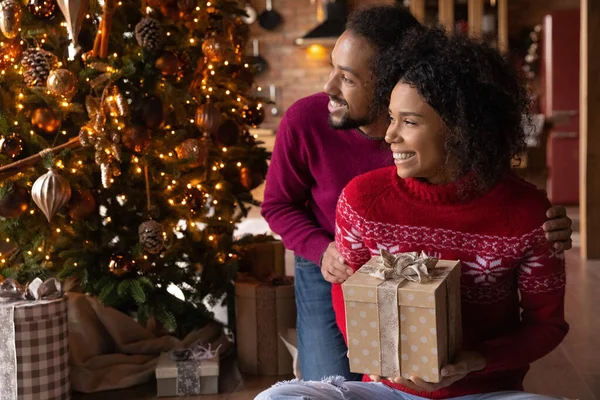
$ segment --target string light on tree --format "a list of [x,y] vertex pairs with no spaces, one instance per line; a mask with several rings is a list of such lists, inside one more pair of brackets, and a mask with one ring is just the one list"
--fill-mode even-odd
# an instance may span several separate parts
[[[28,210],[30,198],[26,189],[21,185],[9,182],[4,182],[0,187],[0,216],[6,218],[16,218],[20,216]],[[7,237],[6,242],[11,241]]]
[[[56,8],[56,0],[25,0],[28,10],[31,14],[40,19],[48,19],[54,16]],[[66,26],[66,23],[63,24]]]
[[[2,39],[0,69],[4,71],[3,84],[10,92],[1,107],[9,123],[9,134],[16,133],[23,141],[23,151],[14,158],[0,155],[3,164],[27,161],[16,177],[26,196],[9,206],[26,230],[42,235],[43,246],[31,248],[32,239],[17,243],[33,268],[63,268],[90,278],[81,281],[83,290],[126,312],[137,312],[140,306],[170,332],[204,322],[205,306],[200,299],[223,291],[235,266],[231,245],[234,221],[245,203],[230,199],[252,200],[241,178],[265,170],[268,152],[255,150],[255,144],[246,142],[248,128],[257,123],[242,106],[258,104],[249,93],[253,79],[251,69],[242,67],[239,44],[247,40],[238,21],[237,2],[202,4],[192,0],[100,0],[97,8],[88,0],[17,0],[23,9],[22,36],[35,31],[36,38],[26,44],[17,36],[14,40]],[[51,221],[36,209],[21,211],[19,206],[30,203],[29,192],[47,157],[35,153],[42,147],[53,147],[55,173],[67,181],[72,197],[56,211]],[[166,290],[155,283],[163,279],[175,279],[178,286],[188,285],[197,292],[183,312],[165,302],[150,302],[147,298],[163,296]],[[65,43],[67,31],[74,50],[81,45],[81,60],[66,62],[63,54],[56,53],[56,43]],[[42,22],[39,6],[50,6],[57,1],[63,17]],[[142,289],[135,298],[128,290],[119,292],[117,286],[126,281]],[[199,272],[212,276],[210,287],[197,286]],[[197,252],[181,247],[182,243],[211,249]],[[66,253],[54,251],[58,239],[67,244]],[[231,168],[236,171],[235,179],[225,179],[221,173]],[[190,229],[170,223],[184,219]],[[0,218],[0,234],[4,238],[4,225]],[[102,241],[88,240],[95,236],[108,238]],[[62,254],[75,254],[69,261]],[[124,40],[113,40],[124,32]],[[147,5],[149,16],[141,13]]]
[[13,159],[17,158],[21,153],[23,149],[23,141],[19,135],[15,133],[9,135],[0,137],[0,154],[3,154]]

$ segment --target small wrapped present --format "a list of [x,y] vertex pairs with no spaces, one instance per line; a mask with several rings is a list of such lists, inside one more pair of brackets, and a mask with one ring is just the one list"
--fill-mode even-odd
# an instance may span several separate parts
[[62,291],[60,283],[52,277],[44,282],[37,278],[24,289],[15,280],[7,279],[0,286],[0,400],[25,400],[70,399],[67,298]]
[[160,357],[156,368],[157,390],[157,397],[164,397],[195,395],[214,394],[218,393],[219,365],[218,348],[214,350],[208,345],[201,343],[197,343],[187,349],[175,350],[168,353],[162,353]]
[[262,282],[251,277],[243,277],[236,282],[236,332],[238,361],[240,370],[246,373],[258,375],[278,375],[291,374],[293,370],[293,362],[291,356],[279,335],[286,335],[289,328],[295,328],[296,322],[296,310],[293,279],[288,277],[273,278],[268,282]]
[[247,272],[252,276],[260,280],[264,280],[273,275],[285,275],[285,249],[281,241],[265,238],[265,241],[251,243],[246,246],[242,262],[242,272]]
[[440,381],[440,368],[451,361],[462,345],[462,326],[460,296],[460,262],[430,258],[422,253],[403,253],[395,256],[381,249],[381,255],[374,257],[347,280],[342,286],[345,304],[350,366],[351,372],[378,375],[391,378],[417,376],[428,382],[436,383]]

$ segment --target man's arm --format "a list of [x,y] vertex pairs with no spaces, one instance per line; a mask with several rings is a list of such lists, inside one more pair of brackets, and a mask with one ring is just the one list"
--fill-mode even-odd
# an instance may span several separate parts
[[287,116],[283,117],[279,127],[272,156],[267,175],[264,199],[262,206],[261,213],[273,231],[281,236],[286,248],[318,265],[323,254],[333,239],[329,233],[319,225],[311,211],[307,208],[307,204],[311,197],[310,192],[311,188],[314,184],[314,179],[311,173],[308,158],[308,149],[304,148],[294,136],[302,127],[292,125]]

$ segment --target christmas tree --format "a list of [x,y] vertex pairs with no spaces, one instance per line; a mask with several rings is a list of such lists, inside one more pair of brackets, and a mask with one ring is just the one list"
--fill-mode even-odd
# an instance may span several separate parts
[[246,214],[248,204],[256,203],[249,192],[263,181],[269,155],[248,131],[264,118],[261,100],[252,96],[254,72],[243,57],[249,33],[241,19],[244,4],[230,0],[201,1],[193,0],[5,0],[0,2],[0,237],[14,248],[0,257],[0,275],[24,282],[53,275],[77,282],[81,291],[98,297],[105,304],[136,316],[142,322],[154,317],[170,332],[183,333],[200,326],[211,317],[204,303],[215,303],[231,289],[239,256],[232,238],[236,223]]

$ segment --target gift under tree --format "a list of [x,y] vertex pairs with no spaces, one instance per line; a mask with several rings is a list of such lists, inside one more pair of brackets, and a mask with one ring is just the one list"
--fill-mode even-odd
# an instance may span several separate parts
[[157,0],[3,0],[0,5],[0,237],[14,248],[0,257],[1,275],[24,282],[57,274],[62,279],[76,278],[82,292],[97,296],[105,304],[145,321],[152,317],[167,331],[181,336],[201,326],[212,317],[204,304],[217,301],[231,290],[238,257],[232,243],[235,225],[246,213],[245,203],[254,203],[250,191],[263,181],[268,154],[248,131],[265,117],[260,100],[249,95],[253,90],[253,70],[243,57],[249,30],[241,20],[244,5],[237,1]]

